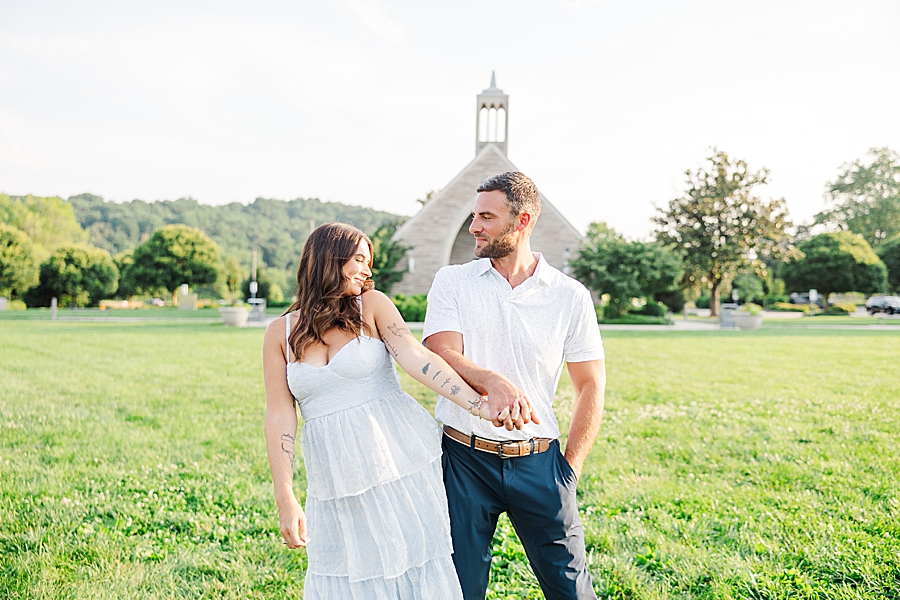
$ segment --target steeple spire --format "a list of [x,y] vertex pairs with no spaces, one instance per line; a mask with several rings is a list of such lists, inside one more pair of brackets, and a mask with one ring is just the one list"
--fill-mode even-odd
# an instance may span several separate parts
[[496,72],[492,71],[490,87],[484,90],[477,96],[476,113],[476,155],[487,143],[495,143],[505,155],[507,151],[508,127],[508,112],[509,96],[496,86]]

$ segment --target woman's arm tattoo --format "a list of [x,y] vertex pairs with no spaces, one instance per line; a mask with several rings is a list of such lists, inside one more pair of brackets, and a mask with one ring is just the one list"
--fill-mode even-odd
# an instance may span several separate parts
[[392,333],[398,337],[402,337],[405,335],[411,335],[411,331],[405,326],[400,326],[395,322],[388,326],[388,328]]
[[396,347],[392,345],[389,341],[386,336],[382,335],[381,338],[386,347],[392,356],[393,354],[394,358],[398,357],[399,353]]
[[289,434],[282,434],[281,439],[281,449],[284,454],[284,458],[289,467],[293,470],[294,466],[295,450],[295,438]]

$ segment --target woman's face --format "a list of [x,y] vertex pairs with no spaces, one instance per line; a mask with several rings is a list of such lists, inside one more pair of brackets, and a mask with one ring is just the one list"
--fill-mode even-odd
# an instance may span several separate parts
[[347,282],[347,295],[361,295],[366,281],[371,275],[371,271],[369,264],[371,259],[369,247],[365,240],[361,240],[355,255],[346,262],[342,270]]

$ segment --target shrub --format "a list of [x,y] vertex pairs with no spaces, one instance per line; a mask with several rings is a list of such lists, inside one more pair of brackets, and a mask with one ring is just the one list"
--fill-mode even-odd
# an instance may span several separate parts
[[407,297],[401,294],[397,294],[392,300],[403,318],[407,322],[424,322],[427,305],[427,299],[426,295],[420,294]]
[[632,309],[629,313],[634,314],[656,317],[665,317],[667,313],[667,308],[658,302],[652,301],[648,301],[644,306],[638,309]]
[[856,305],[851,303],[838,303],[828,307],[824,314],[827,315],[846,315],[853,314],[856,310]]
[[695,300],[695,308],[701,308],[705,309],[710,307],[710,297],[707,293],[705,293]]
[[12,311],[23,311],[27,309],[25,302],[21,300],[15,299],[10,299],[7,303],[7,310]]
[[602,320],[599,323],[606,324],[637,325],[666,325],[670,324],[668,319],[664,317],[659,317],[637,314],[629,313],[622,317]]
[[801,304],[793,304],[786,302],[777,302],[767,307],[767,310],[789,312],[801,312],[805,314],[809,314],[809,306]]
[[294,303],[289,299],[285,300],[279,301],[271,301],[267,300],[267,307],[272,308],[283,308],[285,309],[291,306]]
[[761,314],[763,309],[760,305],[753,303],[746,303],[741,306],[738,310],[742,312],[747,312],[752,315],[757,315]]
[[665,305],[671,312],[676,313],[683,311],[686,303],[683,290],[677,289],[668,291],[655,293],[653,299]]
[[789,303],[789,295],[785,294],[770,294],[765,297],[765,301],[766,305],[771,305],[777,303]]

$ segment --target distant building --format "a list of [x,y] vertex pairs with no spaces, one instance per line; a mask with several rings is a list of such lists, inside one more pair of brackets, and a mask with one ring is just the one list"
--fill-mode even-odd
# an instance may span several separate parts
[[[509,96],[497,87],[493,74],[490,87],[477,96],[476,113],[476,156],[459,174],[396,232],[394,239],[410,247],[407,257],[399,266],[410,268],[402,280],[392,290],[406,295],[427,293],[435,274],[441,267],[451,264],[461,264],[474,259],[474,238],[468,231],[477,188],[488,176],[502,172],[520,170],[507,158]],[[568,274],[568,261],[576,256],[582,236],[541,193],[541,211],[531,238],[532,249],[543,254],[548,263]]]

